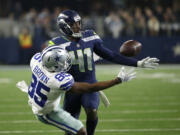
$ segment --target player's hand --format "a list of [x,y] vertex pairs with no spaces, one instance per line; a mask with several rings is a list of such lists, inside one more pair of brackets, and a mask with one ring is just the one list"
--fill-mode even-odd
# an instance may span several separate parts
[[158,61],[159,63],[159,59],[157,58],[153,58],[147,57],[137,62],[137,66],[143,68],[149,68],[153,69],[157,67],[159,65]]
[[136,77],[136,72],[134,72],[134,68],[132,68],[128,71],[125,71],[125,66],[124,68],[123,66],[118,74],[117,78],[120,79],[121,79],[122,82],[126,82],[131,80]]

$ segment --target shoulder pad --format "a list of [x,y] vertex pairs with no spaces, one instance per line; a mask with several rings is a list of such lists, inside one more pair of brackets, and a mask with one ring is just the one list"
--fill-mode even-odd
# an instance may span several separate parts
[[67,42],[69,42],[69,40],[63,36],[60,36],[56,37],[51,40],[49,40],[48,45],[48,46],[57,45],[63,44]]
[[85,42],[87,42],[97,40],[101,40],[101,38],[92,30],[86,30],[83,36],[82,40]]
[[85,29],[84,34],[88,36],[97,35],[95,31],[93,30],[86,30]]

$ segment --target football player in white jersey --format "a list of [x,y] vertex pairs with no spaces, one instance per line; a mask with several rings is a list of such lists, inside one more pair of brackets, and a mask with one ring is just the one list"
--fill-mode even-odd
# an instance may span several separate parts
[[30,85],[28,88],[28,94],[29,100],[28,102],[31,107],[33,112],[37,118],[39,120],[44,123],[52,125],[57,127],[67,132],[80,135],[87,135],[86,130],[80,120],[76,119],[67,112],[60,107],[60,101],[61,97],[65,92],[80,93],[93,92],[102,90],[123,82],[126,82],[134,78],[135,78],[135,73],[133,70],[125,72],[124,66],[120,71],[117,77],[112,80],[99,82],[91,84],[89,83],[74,82],[73,76],[65,72],[71,67],[71,60],[68,53],[63,49],[58,46],[52,46],[44,49],[42,53],[38,53],[33,56],[31,60],[30,65],[32,72],[32,80]]

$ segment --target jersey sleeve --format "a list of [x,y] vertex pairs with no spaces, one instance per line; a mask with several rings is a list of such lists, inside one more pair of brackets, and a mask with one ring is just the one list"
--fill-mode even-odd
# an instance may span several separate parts
[[95,43],[96,42],[98,44],[104,43],[103,42],[103,41],[97,33],[93,30],[88,30],[88,35],[91,37],[93,37]]
[[59,46],[64,49],[66,49],[66,47],[70,45],[71,41],[70,43],[70,39],[69,41],[65,36],[61,36],[54,38],[51,40],[49,40],[48,45],[49,46],[55,46],[53,45]]
[[60,90],[61,89],[65,91],[68,91],[70,88],[71,90],[71,88],[74,84],[74,78],[72,76],[72,78],[60,86]]
[[48,41],[48,48],[50,46],[57,45],[61,43],[60,37],[54,37],[56,38],[52,38],[52,39]]
[[37,53],[34,55],[33,56],[30,61],[30,67],[32,70],[34,63],[35,65],[36,61],[39,61],[40,63],[41,59],[41,53]]
[[61,73],[63,72],[56,74],[55,78],[59,83],[58,87],[60,90],[67,91],[70,89],[71,89],[71,88],[74,84],[74,80],[73,76],[67,73],[63,73],[65,72]]
[[136,68],[137,64],[137,59],[126,57],[122,55],[119,53],[114,52],[109,49],[105,47],[104,48],[103,42],[95,42],[94,48],[94,52],[99,56],[111,62],[124,65],[131,66],[135,66]]

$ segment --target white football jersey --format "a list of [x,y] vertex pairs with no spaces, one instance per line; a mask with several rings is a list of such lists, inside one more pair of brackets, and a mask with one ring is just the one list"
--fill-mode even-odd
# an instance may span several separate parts
[[32,80],[30,85],[28,89],[29,101],[27,102],[31,105],[33,113],[39,115],[46,114],[59,107],[60,103],[61,96],[73,86],[74,82],[73,76],[69,74],[64,72],[59,72],[51,73],[46,70],[42,67],[41,58],[41,53],[36,53],[32,58],[30,64],[30,65],[32,72]]

